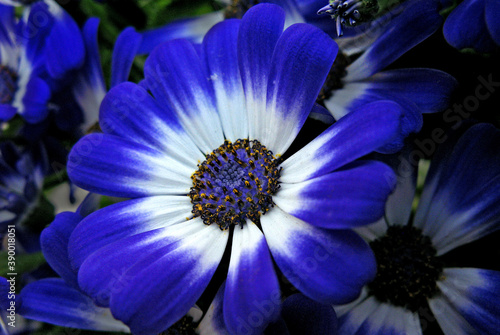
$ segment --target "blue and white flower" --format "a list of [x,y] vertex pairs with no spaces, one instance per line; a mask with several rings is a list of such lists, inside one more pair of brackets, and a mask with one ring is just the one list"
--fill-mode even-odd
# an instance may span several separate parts
[[[449,44],[458,49],[471,48],[479,52],[492,52],[498,49],[500,45],[500,3],[495,0],[465,0],[455,7],[446,19],[443,28],[443,33],[446,40]],[[450,0],[442,0],[445,4],[449,4]]]
[[[26,223],[35,210],[39,203],[44,179],[47,172],[48,165],[45,151],[42,146],[28,147],[21,147],[16,145],[9,141],[0,142],[0,235],[2,239],[7,230],[8,226],[16,226],[17,250],[19,253],[27,251],[39,250],[38,241],[39,233],[34,232]],[[43,219],[38,218],[39,222]]]
[[28,123],[37,123],[45,119],[48,113],[48,103],[53,91],[59,90],[67,74],[82,65],[85,52],[80,32],[74,20],[58,5],[52,0],[45,2],[37,2],[25,9],[21,19],[17,20],[14,14],[14,7],[0,4],[0,121],[7,121],[19,113]]
[[[73,267],[78,270],[78,284],[97,303],[110,308],[114,317],[124,322],[136,334],[158,333],[170,327],[194,305],[212,279],[226,249],[231,252],[224,299],[224,318],[230,332],[238,331],[241,318],[252,313],[261,302],[270,301],[278,306],[252,332],[259,333],[280,314],[280,289],[273,261],[293,285],[308,297],[323,303],[346,302],[356,298],[361,288],[375,273],[374,258],[368,246],[350,228],[375,221],[383,215],[384,204],[395,183],[394,174],[387,165],[372,161],[353,162],[383,145],[395,135],[400,125],[400,105],[385,101],[370,104],[342,119],[301,150],[286,159],[282,159],[307,118],[336,55],[337,47],[331,38],[315,27],[305,24],[294,25],[283,32],[285,13],[276,5],[262,4],[252,8],[242,20],[226,20],[213,27],[199,46],[181,38],[157,46],[145,63],[145,79],[141,84],[123,83],[112,88],[102,102],[99,121],[103,133],[88,134],[74,146],[69,156],[68,174],[75,184],[92,192],[131,199],[104,208],[86,217],[75,229],[70,238],[69,251]],[[122,284],[113,286],[117,274]]]
[[388,333],[421,334],[425,324],[420,325],[419,314],[428,321],[436,320],[445,334],[498,334],[500,287],[500,272],[473,268],[448,268],[441,256],[456,248],[485,236],[500,228],[500,196],[498,192],[500,185],[500,151],[498,145],[500,138],[500,131],[490,124],[476,124],[466,131],[455,132],[437,151],[431,163],[420,200],[413,219],[410,219],[416,180],[416,169],[407,169],[411,164],[411,156],[399,156],[403,160],[398,168],[401,173],[396,190],[389,198],[386,209],[387,223],[382,221],[356,230],[370,242],[378,261],[378,274],[374,281],[367,285],[358,299],[347,305],[335,306],[339,319],[341,334],[384,334]]

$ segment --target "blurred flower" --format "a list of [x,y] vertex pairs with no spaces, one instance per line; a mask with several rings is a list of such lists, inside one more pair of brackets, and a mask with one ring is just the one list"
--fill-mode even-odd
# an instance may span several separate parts
[[44,220],[42,213],[38,210],[43,204],[41,193],[44,178],[47,171],[47,160],[44,149],[40,146],[22,148],[9,141],[0,142],[0,236],[3,236],[6,231],[8,226],[15,226],[17,242],[16,245],[18,252],[39,250],[38,236],[41,230],[40,224],[48,224]]
[[[446,19],[443,28],[444,37],[449,44],[458,49],[471,48],[479,52],[491,52],[496,50],[500,45],[500,2],[496,0],[465,0],[455,7]],[[442,0],[445,4],[449,4],[450,0]]]
[[498,145],[500,138],[500,131],[489,124],[476,124],[466,131],[460,131],[450,136],[434,155],[414,218],[410,219],[416,180],[416,170],[403,168],[411,160],[404,158],[398,168],[402,172],[395,193],[389,197],[386,210],[387,223],[382,221],[356,230],[368,240],[376,255],[378,266],[377,276],[363,291],[360,297],[349,305],[335,306],[339,319],[341,334],[407,333],[421,333],[419,313],[429,318],[428,307],[446,335],[469,333],[493,334],[498,332],[500,288],[500,272],[471,268],[449,268],[440,257],[453,249],[478,239],[500,228],[500,197],[498,193],[500,185],[500,151]]
[[[297,24],[283,32],[285,14],[277,5],[261,4],[250,9],[242,20],[226,20],[212,27],[201,46],[179,39],[166,42],[155,49],[145,63],[145,79],[141,84],[123,83],[111,89],[102,102],[99,121],[103,133],[88,134],[74,146],[69,156],[68,171],[71,180],[80,187],[99,194],[133,198],[97,211],[83,220],[71,235],[69,250],[73,266],[79,269],[79,286],[101,305],[110,307],[114,316],[128,325],[134,334],[151,334],[165,330],[184,315],[202,294],[215,272],[227,247],[231,250],[224,303],[227,326],[232,333],[238,329],[240,318],[252,313],[260,301],[271,301],[278,306],[252,331],[259,333],[280,314],[279,285],[271,257],[292,284],[310,298],[325,303],[350,301],[359,294],[359,288],[374,276],[375,264],[369,248],[350,228],[372,222],[382,216],[385,201],[395,183],[393,171],[384,164],[372,161],[353,162],[392,139],[399,126],[401,111],[397,104],[384,101],[370,104],[342,119],[305,147],[286,160],[281,159],[304,124],[337,52],[337,46],[327,35],[311,25]],[[126,285],[119,287],[112,286],[117,273]]]
[[78,27],[71,17],[54,1],[49,0],[35,3],[24,9],[22,19],[16,20],[13,7],[0,5],[0,121],[7,121],[19,113],[28,123],[37,123],[45,119],[48,113],[48,105],[52,92],[60,89],[69,72],[82,65],[85,51]]
[[[96,306],[91,299],[80,291],[77,284],[77,273],[72,270],[68,257],[67,249],[69,237],[75,226],[86,216],[97,208],[100,197],[92,193],[83,202],[76,213],[66,212],[58,214],[50,226],[44,230],[41,237],[42,251],[49,265],[59,274],[61,278],[46,278],[34,281],[25,286],[16,297],[16,313],[26,318],[66,327],[93,330],[129,332],[128,328],[122,323],[114,319],[108,309]],[[4,298],[2,308],[10,302]],[[7,297],[3,286],[2,297]]]

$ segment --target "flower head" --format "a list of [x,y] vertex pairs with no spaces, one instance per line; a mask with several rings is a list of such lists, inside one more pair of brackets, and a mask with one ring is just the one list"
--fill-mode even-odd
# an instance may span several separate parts
[[38,123],[45,119],[49,111],[48,104],[53,92],[59,90],[64,82],[68,73],[82,65],[85,51],[78,27],[71,17],[58,5],[51,0],[34,3],[24,10],[23,17],[19,20],[15,18],[13,6],[0,5],[0,15],[2,19],[0,26],[0,121],[7,121],[19,113],[28,123]]
[[33,213],[40,214],[36,210],[41,198],[41,192],[48,165],[45,151],[42,146],[24,147],[16,145],[9,141],[2,141],[0,147],[0,235],[3,235],[7,230],[7,226],[16,226],[18,242],[18,252],[37,249],[39,233],[38,229],[32,229],[35,221],[42,222],[42,217],[38,217]]
[[[284,12],[276,5],[262,4],[251,8],[242,20],[232,19],[219,23],[208,32],[200,47],[185,40],[173,40],[156,47],[145,63],[145,78],[140,85],[122,83],[111,90],[101,103],[100,124],[103,133],[89,134],[77,143],[70,154],[68,168],[71,180],[81,187],[102,194],[132,198],[100,210],[86,217],[72,233],[69,248],[73,266],[79,270],[79,286],[103,306],[109,306],[114,316],[129,326],[135,334],[148,334],[165,330],[185,314],[203,293],[220,263],[227,246],[230,258],[224,297],[224,318],[231,333],[238,332],[243,317],[254,313],[260,304],[271,302],[273,309],[251,331],[258,334],[279,315],[281,303],[279,283],[273,260],[291,283],[310,298],[321,302],[350,301],[358,295],[360,287],[374,276],[374,259],[367,245],[348,228],[372,222],[383,215],[383,205],[394,184],[394,172],[385,164],[369,161],[353,161],[378,148],[394,135],[399,126],[401,111],[397,104],[384,101],[370,104],[335,124],[314,141],[287,159],[283,158],[307,118],[337,52],[336,44],[323,32],[307,24],[294,25],[283,32]],[[121,285],[113,283],[118,273]],[[385,115],[373,119],[382,109]]]
[[493,333],[500,315],[495,303],[500,296],[499,278],[500,272],[470,268],[449,268],[442,256],[453,249],[478,239],[500,228],[498,198],[500,152],[496,143],[500,138],[500,131],[488,124],[476,124],[466,131],[462,130],[453,133],[434,155],[414,218],[410,218],[416,179],[415,170],[405,171],[406,159],[402,161],[399,170],[403,172],[396,190],[387,202],[387,224],[381,221],[371,226],[359,228],[358,232],[368,239],[377,259],[378,267],[377,277],[363,290],[362,294],[354,303],[336,308],[340,324],[340,334],[360,333],[365,334],[381,331],[407,333],[420,333],[419,314],[430,309],[445,334],[454,334],[466,332]]

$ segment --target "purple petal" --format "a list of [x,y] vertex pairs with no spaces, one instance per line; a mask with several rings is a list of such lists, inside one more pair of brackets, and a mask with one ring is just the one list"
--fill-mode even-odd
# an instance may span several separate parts
[[236,227],[234,231],[230,263],[226,282],[223,306],[224,320],[229,332],[235,334],[243,333],[250,334],[261,334],[270,322],[275,321],[281,311],[281,293],[267,244],[263,235],[256,225],[249,221],[242,229]]
[[338,51],[338,47],[329,36],[318,29],[306,24],[297,24],[288,28],[282,35],[278,41],[273,56],[267,85],[266,106],[266,114],[254,125],[254,130],[251,135],[260,140],[276,154],[283,154],[293,141],[301,128],[312,108],[325,79],[329,72]]
[[18,313],[24,317],[64,327],[92,330],[104,331],[129,332],[129,328],[119,321],[113,318],[109,310],[95,306],[89,298],[76,289],[67,285],[62,279],[56,278],[49,278],[36,281],[23,288],[20,294],[22,302]]
[[115,43],[113,50],[111,76],[111,87],[113,87],[128,80],[129,75],[133,62],[142,39],[141,35],[135,31],[134,27],[128,27],[120,33]]
[[356,298],[365,284],[374,278],[376,270],[375,258],[370,248],[358,235],[348,230],[326,230],[312,226],[282,211],[279,207],[276,206],[260,218],[264,233],[273,257],[278,266],[290,282],[305,295],[319,302],[333,304],[346,303]]
[[287,183],[295,183],[324,175],[341,167],[379,148],[400,133],[401,106],[386,100],[365,105],[355,112],[349,114],[342,118],[311,142],[282,163],[283,170],[279,181]]
[[201,220],[197,220],[200,225],[199,231],[186,237],[177,243],[174,250],[161,250],[138,262],[124,274],[130,279],[125,286],[112,292],[110,307],[115,317],[128,325],[133,333],[141,335],[159,333],[165,330],[183,316],[195,303],[205,289],[214,273],[222,257],[229,235],[227,231],[222,231],[215,225],[205,226]]
[[350,169],[334,172],[327,175],[299,183],[289,184],[282,183],[280,189],[273,200],[280,208],[300,219],[318,227],[333,229],[344,229],[372,223],[384,216],[384,209],[387,198],[394,188],[396,181],[395,175],[392,169],[383,163],[372,161],[367,161]]
[[146,195],[187,194],[192,184],[190,177],[193,171],[178,161],[155,149],[112,135],[95,133],[86,136],[77,143],[72,149],[69,156],[67,169],[71,180],[77,185],[92,192],[107,195],[122,197],[138,197]]

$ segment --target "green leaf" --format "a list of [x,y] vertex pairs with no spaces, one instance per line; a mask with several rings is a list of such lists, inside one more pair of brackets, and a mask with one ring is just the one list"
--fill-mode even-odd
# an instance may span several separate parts
[[30,272],[37,269],[42,265],[46,263],[45,259],[42,252],[33,253],[29,254],[28,253],[20,254],[16,254],[14,262],[15,264],[13,268],[9,268],[9,256],[7,251],[0,253],[0,275],[6,278],[8,273],[17,273],[17,277],[25,273]]
[[39,233],[49,224],[54,220],[55,216],[55,208],[53,204],[42,194],[39,198],[37,205],[25,219],[21,224],[26,227],[30,230],[35,233]]

